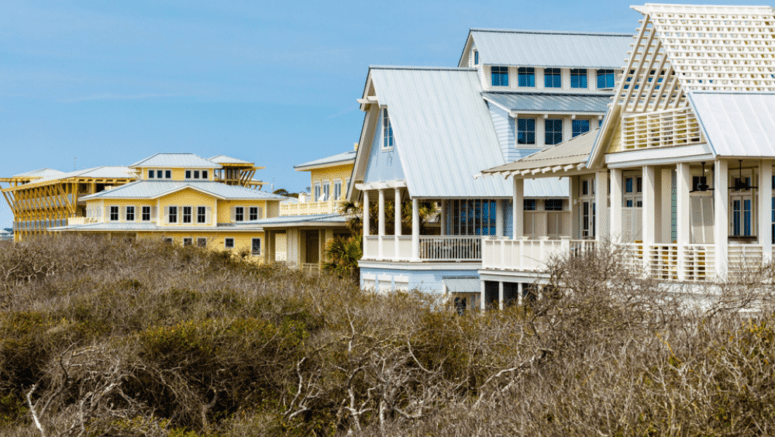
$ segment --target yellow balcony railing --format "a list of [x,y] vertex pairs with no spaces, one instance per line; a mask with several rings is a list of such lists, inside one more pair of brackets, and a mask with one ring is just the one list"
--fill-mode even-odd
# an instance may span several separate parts
[[639,114],[627,114],[623,116],[622,125],[622,150],[637,150],[647,148],[685,146],[704,142],[701,132],[699,123],[690,108],[681,108],[677,109]]
[[330,214],[339,212],[342,201],[329,200],[329,201],[295,203],[282,203],[280,206],[280,216],[318,215],[323,214]]

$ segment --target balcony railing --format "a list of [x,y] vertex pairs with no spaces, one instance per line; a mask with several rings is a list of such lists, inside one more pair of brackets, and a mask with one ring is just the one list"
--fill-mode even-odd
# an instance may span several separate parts
[[67,219],[67,225],[69,226],[76,225],[80,225],[92,223],[96,223],[98,222],[98,218],[94,217],[72,217]]
[[635,150],[647,148],[684,146],[703,142],[701,131],[698,121],[689,108],[678,109],[639,114],[624,115],[622,122],[622,133],[621,146],[623,150]]
[[323,214],[330,214],[339,212],[342,201],[328,200],[330,201],[290,203],[281,203],[280,208],[280,216],[318,215]]
[[547,237],[540,237],[536,240],[531,240],[524,237],[516,240],[504,238],[486,238],[483,243],[482,269],[499,270],[534,271],[543,270],[552,259],[565,254],[581,256],[595,251],[596,243],[592,240],[571,240],[565,237],[558,240],[551,240]]
[[415,257],[412,252],[412,236],[375,236],[371,235],[366,237],[363,259],[368,260],[414,262],[476,262],[481,261],[481,237],[473,236],[419,236],[419,251]]

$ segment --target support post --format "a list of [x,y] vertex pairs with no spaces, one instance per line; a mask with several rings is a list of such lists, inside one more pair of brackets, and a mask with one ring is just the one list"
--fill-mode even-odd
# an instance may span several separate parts
[[394,202],[395,204],[394,211],[395,219],[394,233],[395,239],[394,255],[393,259],[398,261],[400,253],[399,251],[400,247],[400,238],[399,238],[402,234],[402,225],[401,202],[401,188],[395,188]]
[[500,238],[504,236],[504,221],[502,203],[502,199],[496,199],[496,236]]
[[687,247],[691,242],[690,230],[691,226],[691,215],[690,192],[692,181],[690,166],[688,163],[677,163],[676,184],[676,241],[678,260],[678,272],[677,276],[679,281],[686,281],[686,274],[687,266],[686,259]]
[[367,260],[369,255],[367,252],[368,245],[367,241],[370,231],[370,204],[369,195],[368,191],[363,191],[363,200],[362,217],[363,239],[363,258]]
[[719,280],[725,280],[728,270],[728,228],[729,224],[728,209],[728,162],[725,160],[715,160],[714,183],[714,224],[715,264],[715,274]]
[[642,210],[643,214],[643,254],[644,272],[647,276],[650,272],[649,270],[650,260],[650,249],[655,244],[656,234],[656,196],[657,192],[656,173],[656,168],[653,166],[644,166],[642,171],[643,183],[643,206]]
[[419,261],[419,250],[420,244],[419,240],[420,230],[419,205],[419,201],[417,198],[413,198],[412,201],[412,261]]
[[384,259],[383,241],[385,236],[385,194],[384,189],[380,188],[378,191],[378,249],[378,259],[380,260]]
[[440,216],[441,226],[441,230],[440,232],[442,236],[446,235],[448,234],[447,225],[447,207],[448,203],[447,200],[441,200],[441,212]]
[[569,179],[569,202],[571,227],[570,232],[571,239],[579,239],[581,238],[579,226],[580,227],[579,207],[578,203],[579,187],[580,180],[579,176],[571,176]]
[[480,296],[480,308],[483,312],[486,308],[486,304],[485,301],[486,295],[485,286],[485,282],[484,280],[480,280],[481,289]]
[[513,200],[513,239],[517,239],[523,235],[524,211],[524,180],[514,177]]
[[622,222],[623,192],[623,175],[621,169],[611,169],[611,188],[610,203],[611,203],[609,223],[610,223],[610,240],[615,243],[623,242],[623,226]]
[[608,201],[608,171],[598,171],[595,175],[595,190],[596,215],[595,220],[597,228],[595,231],[596,241],[601,243],[609,239],[609,224]]
[[518,283],[518,306],[522,306],[523,302],[523,285],[520,281],[520,283]]
[[498,295],[499,301],[499,310],[503,310],[504,308],[504,283],[503,281],[499,281],[499,297]]
[[772,176],[773,162],[768,160],[761,160],[759,170],[760,178],[758,196],[759,194],[759,242],[762,246],[763,256],[763,263],[768,265],[772,260],[772,222],[772,205]]

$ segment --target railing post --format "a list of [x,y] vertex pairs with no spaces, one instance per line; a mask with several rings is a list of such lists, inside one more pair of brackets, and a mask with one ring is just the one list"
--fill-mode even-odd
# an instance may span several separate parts
[[571,250],[570,245],[570,236],[562,236],[561,235],[560,240],[561,253],[565,256],[569,255]]
[[771,209],[772,187],[773,161],[767,160],[761,160],[759,170],[760,178],[758,194],[759,198],[760,212],[759,217],[759,242],[762,246],[762,260],[763,264],[769,263],[772,259],[773,246],[772,244]]
[[395,188],[394,201],[394,213],[395,217],[394,233],[395,247],[393,260],[399,260],[400,237],[402,234],[401,207],[401,188]]
[[505,257],[506,239],[501,237],[500,242],[500,258],[499,265],[500,269],[504,269],[506,268]]
[[503,310],[504,308],[504,285],[503,281],[499,281],[499,310]]
[[368,244],[367,243],[367,238],[370,232],[370,208],[369,195],[368,191],[363,190],[363,195],[362,219],[363,235],[363,258],[367,260],[369,255],[367,251]]
[[383,261],[384,257],[383,241],[385,238],[385,196],[384,189],[380,188],[378,191],[378,236],[379,234],[378,243],[378,259]]
[[417,198],[413,198],[412,201],[412,261],[419,261],[419,250],[420,244],[419,240],[420,230],[419,207],[419,201]]
[[539,236],[539,258],[537,261],[539,265],[543,265],[547,261],[549,257],[546,252],[547,251],[546,247],[546,243],[550,237],[547,236]]
[[645,166],[642,168],[643,186],[643,205],[642,212],[643,216],[642,220],[643,226],[643,268],[646,275],[649,275],[650,259],[650,251],[656,240],[656,197],[657,193],[656,168],[653,166]]

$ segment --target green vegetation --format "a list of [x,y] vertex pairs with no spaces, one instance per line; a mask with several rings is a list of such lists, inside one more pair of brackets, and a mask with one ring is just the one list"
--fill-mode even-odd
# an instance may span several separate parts
[[360,292],[349,277],[308,275],[276,266],[258,267],[224,254],[145,241],[61,236],[20,244],[0,244],[0,436],[196,436],[419,435],[769,435],[775,425],[775,334],[773,322],[770,268],[755,272],[716,289],[701,310],[692,310],[658,285],[630,275],[614,251],[558,261],[549,268],[551,283],[531,305],[460,316],[443,300],[419,292],[380,294]]

